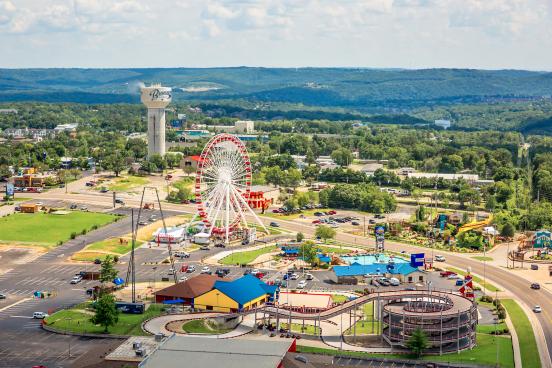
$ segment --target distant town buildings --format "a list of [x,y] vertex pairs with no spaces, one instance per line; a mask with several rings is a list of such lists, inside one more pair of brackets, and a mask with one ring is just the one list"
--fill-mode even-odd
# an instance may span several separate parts
[[373,176],[376,170],[381,169],[383,169],[383,164],[379,163],[370,163],[363,166],[362,165],[361,171],[365,173],[368,176]]
[[441,127],[446,130],[446,129],[450,128],[452,124],[450,120],[438,119],[439,120],[435,120],[434,123],[435,125]]
[[18,110],[16,109],[0,109],[0,114],[18,114]]
[[29,138],[35,141],[40,141],[46,138],[55,134],[55,131],[52,129],[45,129],[23,128],[6,128],[2,133],[5,138],[20,139],[24,139]]
[[192,129],[207,130],[212,130],[216,132],[221,132],[237,134],[251,134],[255,132],[254,127],[254,122],[250,120],[238,120],[232,125],[214,125],[196,124],[192,125]]
[[77,123],[74,123],[70,124],[60,124],[55,127],[54,130],[56,133],[65,132],[72,132],[76,130],[79,124]]

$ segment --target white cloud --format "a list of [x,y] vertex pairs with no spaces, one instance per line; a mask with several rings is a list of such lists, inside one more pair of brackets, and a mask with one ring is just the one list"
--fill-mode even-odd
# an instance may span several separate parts
[[[0,66],[41,63],[52,65],[119,65],[161,66],[174,60],[185,60],[197,66],[218,65],[329,65],[403,67],[452,66],[486,67],[551,68],[548,61],[552,59],[552,0],[167,0],[155,2],[144,0],[0,0],[0,44],[15,45],[13,52],[0,58]],[[63,53],[51,53],[52,48],[64,45]]]

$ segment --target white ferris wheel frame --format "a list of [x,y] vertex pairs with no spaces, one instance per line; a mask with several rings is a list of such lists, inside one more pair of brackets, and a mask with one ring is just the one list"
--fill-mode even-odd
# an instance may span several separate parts
[[198,215],[208,230],[208,234],[224,234],[226,243],[228,244],[230,233],[241,226],[249,228],[246,216],[247,211],[258,222],[267,233],[267,229],[247,203],[251,190],[252,172],[250,159],[246,147],[238,137],[231,134],[223,133],[213,136],[203,149],[198,162],[195,187],[195,193]]

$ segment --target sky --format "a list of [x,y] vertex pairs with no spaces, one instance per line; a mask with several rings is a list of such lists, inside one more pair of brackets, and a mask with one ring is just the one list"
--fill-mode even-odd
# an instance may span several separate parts
[[459,68],[552,70],[552,0],[148,0],[0,0],[0,68],[54,67],[211,67],[215,66],[318,67],[428,68],[436,67]]

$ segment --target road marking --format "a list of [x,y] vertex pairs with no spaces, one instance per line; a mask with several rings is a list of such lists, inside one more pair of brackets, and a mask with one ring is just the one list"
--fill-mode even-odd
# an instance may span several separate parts
[[24,302],[33,298],[25,298],[21,300],[20,300],[5,307],[1,308],[0,307],[0,312],[1,312],[7,309]]
[[22,318],[31,319],[34,317],[26,316],[21,316],[13,315],[8,317],[15,318]]

